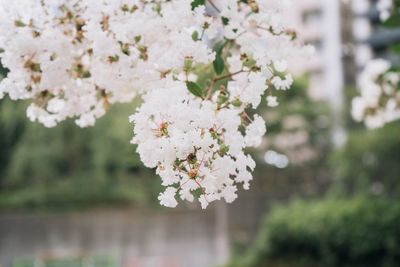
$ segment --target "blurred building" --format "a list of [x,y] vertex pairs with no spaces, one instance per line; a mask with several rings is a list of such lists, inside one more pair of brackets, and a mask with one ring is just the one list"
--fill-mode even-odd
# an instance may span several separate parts
[[323,12],[321,2],[320,0],[304,0],[302,1],[297,1],[293,2],[293,7],[288,12],[289,23],[293,25],[299,36],[303,42],[313,45],[316,49],[316,54],[308,60],[299,64],[298,63],[293,71],[300,74],[305,72],[309,74],[310,84],[310,96],[316,99],[324,99],[324,93],[320,85],[324,83],[323,57],[322,53],[323,37],[323,31],[320,26],[323,19]]
[[313,0],[304,0],[300,1],[293,1],[293,6],[287,16],[303,42],[316,46],[316,55],[305,62],[298,63],[294,71],[298,73],[307,72],[310,76],[310,94],[314,99],[329,99],[335,109],[340,110],[343,95],[343,87],[354,86],[359,73],[370,59],[377,57],[389,58],[392,62],[400,59],[391,57],[387,52],[387,46],[400,41],[400,29],[391,30],[380,26],[379,13],[376,6],[377,0],[339,0],[335,1]]
[[330,103],[334,120],[333,125],[332,140],[337,145],[343,144],[346,135],[342,125],[343,110],[346,96],[345,91],[358,85],[359,75],[368,61],[374,58],[386,58],[399,64],[400,60],[388,52],[388,45],[400,42],[400,29],[389,29],[382,26],[376,0],[304,0],[302,1],[293,1],[294,5],[287,16],[301,39],[306,43],[314,45],[316,49],[316,53],[313,57],[306,61],[298,63],[294,71],[298,73],[307,72],[310,79],[309,93],[312,98],[326,100]]

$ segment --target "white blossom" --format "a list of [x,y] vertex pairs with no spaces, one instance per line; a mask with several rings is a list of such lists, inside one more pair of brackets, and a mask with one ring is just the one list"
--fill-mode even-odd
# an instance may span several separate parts
[[390,70],[391,66],[390,62],[382,59],[376,59],[369,62],[369,63],[365,68],[360,78],[360,91],[361,95],[356,97],[352,101],[352,116],[357,121],[364,121],[368,128],[379,128],[392,121],[400,119],[400,94],[398,91],[398,85],[400,81],[400,72]]
[[293,79],[291,75],[289,74],[287,74],[283,80],[280,76],[275,76],[271,81],[275,88],[279,90],[288,90],[291,86],[293,83]]
[[161,205],[172,208],[177,206],[178,203],[175,198],[176,192],[177,191],[175,188],[171,187],[167,187],[165,191],[159,195],[158,199],[160,200]]
[[267,101],[267,105],[270,107],[277,107],[279,104],[277,100],[277,97],[275,96],[267,96],[266,99]]
[[[282,13],[290,1],[247,1],[215,0],[213,5],[192,6],[195,2],[184,0],[161,1],[63,0],[18,0],[12,1],[0,0],[0,59],[9,72],[6,78],[0,82],[0,96],[8,95],[13,100],[25,99],[31,102],[26,115],[33,121],[38,121],[47,127],[53,127],[67,118],[74,118],[79,127],[93,126],[97,119],[105,114],[111,104],[129,102],[137,95],[142,96],[143,103],[129,119],[134,125],[134,136],[131,142],[137,145],[137,151],[144,165],[155,169],[166,189],[158,196],[162,206],[175,207],[178,203],[177,198],[191,202],[197,197],[203,209],[211,202],[222,199],[230,203],[236,199],[239,184],[248,190],[255,164],[251,157],[244,152],[246,148],[259,146],[266,131],[265,121],[257,114],[250,116],[259,105],[267,90],[289,90],[294,80],[288,71],[290,59],[307,53],[311,50],[296,39],[296,34],[287,25]],[[274,96],[267,96],[268,106],[277,106],[277,101]],[[208,82],[200,82],[207,75]]]
[[390,17],[391,11],[393,7],[393,0],[379,0],[377,3],[377,8],[380,13],[380,19],[383,21],[387,20]]
[[246,133],[245,140],[247,146],[253,147],[257,147],[261,144],[262,138],[266,132],[266,129],[265,122],[260,116],[256,115],[254,117],[254,121],[249,124],[246,129]]

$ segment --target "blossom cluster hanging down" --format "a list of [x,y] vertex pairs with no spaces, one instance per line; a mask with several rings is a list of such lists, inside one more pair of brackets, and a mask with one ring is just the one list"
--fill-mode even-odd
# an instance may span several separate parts
[[0,82],[0,95],[8,94],[12,99],[29,99],[33,102],[28,109],[28,117],[50,127],[67,118],[75,118],[78,125],[83,127],[93,125],[96,119],[104,114],[109,104],[131,101],[135,95],[142,95],[143,103],[130,118],[134,126],[134,136],[132,140],[145,166],[155,169],[166,189],[159,196],[160,204],[169,207],[175,207],[180,199],[190,201],[198,199],[204,209],[212,201],[222,199],[230,203],[236,198],[239,183],[247,190],[256,164],[244,149],[259,146],[266,131],[265,121],[255,111],[264,96],[269,107],[278,106],[278,101],[274,94],[275,90],[289,90],[294,79],[288,72],[291,58],[306,54],[312,50],[298,42],[295,32],[286,26],[282,13],[289,1],[249,0],[245,1],[227,0],[181,0],[161,1],[123,0],[119,1],[105,0],[44,0],[40,1],[24,0],[8,1],[0,0],[0,24],[8,26],[0,28],[1,63],[9,70],[7,78]]
[[[365,67],[361,74],[359,83],[361,95],[354,98],[352,102],[352,115],[355,120],[360,122],[364,122],[368,128],[377,128],[382,127],[387,123],[400,119],[400,93],[399,89],[400,79],[400,69],[392,65],[392,63],[386,59],[372,59]],[[399,8],[400,2],[391,0],[378,0],[377,6],[383,25],[389,28],[399,26],[400,10]]]
[[[166,189],[159,197],[161,204],[170,207],[176,207],[178,198],[192,202],[196,196],[204,209],[211,202],[222,198],[230,204],[237,196],[237,187],[239,183],[248,190],[255,163],[251,157],[243,152],[246,147],[258,147],[266,130],[264,119],[257,115],[250,116],[247,112],[257,108],[263,95],[268,91],[268,104],[274,107],[277,103],[272,90],[289,90],[293,80],[290,74],[286,74],[288,58],[305,51],[295,41],[294,32],[285,28],[280,12],[283,2],[272,5],[262,1],[245,3],[234,1],[210,1],[210,10],[214,9],[214,16],[204,13],[204,19],[199,28],[190,33],[199,42],[208,45],[200,39],[205,36],[210,40],[218,32],[211,58],[206,65],[213,65],[214,73],[209,80],[202,81],[199,71],[204,63],[198,61],[190,56],[186,56],[183,62],[183,69],[174,69],[163,79],[164,85],[144,95],[144,103],[131,118],[134,123],[135,136],[132,141],[138,145],[138,152],[145,165],[156,169]],[[187,13],[204,11],[204,6],[199,6],[192,11],[188,6]],[[213,35],[208,36],[210,28]]]
[[361,95],[353,99],[352,108],[352,116],[357,121],[364,121],[367,127],[372,128],[377,128],[395,120],[400,119],[400,91],[397,89],[400,82],[400,72],[395,70],[391,70],[391,63],[383,59],[376,59],[369,62],[362,74],[360,79]]

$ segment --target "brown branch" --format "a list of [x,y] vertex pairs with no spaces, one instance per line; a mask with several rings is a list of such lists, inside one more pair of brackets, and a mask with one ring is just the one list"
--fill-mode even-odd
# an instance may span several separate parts
[[213,78],[210,85],[207,90],[207,95],[205,99],[208,100],[212,99],[211,98],[212,92],[216,82],[229,78],[230,78],[241,73],[248,72],[248,71],[241,70],[233,73],[230,73],[225,75]]
[[208,0],[208,1],[213,8],[218,12],[220,13],[221,12],[219,8],[211,1],[213,0]]

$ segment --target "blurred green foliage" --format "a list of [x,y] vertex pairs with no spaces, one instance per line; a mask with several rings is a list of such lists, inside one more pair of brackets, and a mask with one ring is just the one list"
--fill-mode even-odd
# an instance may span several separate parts
[[[328,175],[331,183],[326,197],[322,200],[314,198],[308,202],[302,201],[295,201],[287,206],[276,207],[266,214],[266,219],[260,230],[255,244],[246,252],[239,253],[233,258],[228,267],[396,267],[400,261],[400,204],[399,200],[400,186],[399,179],[400,163],[400,122],[393,122],[380,129],[372,130],[366,129],[364,125],[354,123],[346,112],[345,121],[348,137],[347,141],[343,146],[325,154],[316,160],[314,165],[307,164],[309,171],[309,175],[314,175],[321,168],[329,171]],[[297,169],[298,178],[304,175],[301,169]],[[280,172],[290,173],[292,167]],[[315,124],[310,131],[317,131]],[[354,91],[348,90],[349,95]],[[318,131],[314,137],[318,138]],[[325,139],[330,135],[326,134]]]
[[128,122],[128,116],[133,112],[135,105],[122,105],[112,108],[105,117],[99,120],[95,127],[83,129],[76,126],[73,121],[64,122],[52,129],[47,129],[37,123],[29,122],[25,114],[26,104],[22,102],[13,102],[4,98],[0,103],[0,208],[13,209],[25,208],[34,209],[53,209],[51,210],[78,208],[100,204],[110,205],[115,204],[131,204],[144,205],[155,201],[158,188],[158,180],[152,175],[152,171],[143,169],[138,156],[135,152],[135,147],[128,142],[133,136],[132,127]]
[[[0,101],[0,209],[19,209],[64,210],[90,207],[98,205],[109,205],[134,204],[143,206],[156,203],[158,192],[162,190],[159,180],[152,171],[143,167],[133,145],[128,144],[133,135],[132,126],[128,122],[128,116],[133,113],[138,103],[112,106],[106,116],[98,120],[95,127],[82,129],[76,126],[71,119],[49,130],[38,123],[33,123],[28,120],[25,113],[27,103],[12,101],[7,98]],[[304,146],[317,147],[325,152],[329,150],[329,139],[324,138],[329,129],[327,106],[323,103],[314,103],[312,109],[309,108],[312,102],[307,96],[307,77],[297,80],[293,89],[287,92],[275,92],[283,104],[275,109],[267,108],[264,96],[260,111],[268,122],[268,130],[271,137],[282,132],[295,132],[302,129],[311,135]],[[283,124],[284,118],[293,114],[304,118],[302,126],[288,129]],[[324,160],[327,153],[321,153],[313,161],[313,170],[325,168]],[[261,166],[265,149],[251,151]],[[302,153],[303,144],[292,148],[298,153]],[[280,151],[277,147],[269,146],[283,153],[292,151]],[[311,167],[303,164],[303,169]],[[298,177],[298,168],[294,172]]]
[[368,198],[355,198],[350,200],[340,199],[329,199],[311,202],[297,201],[286,207],[276,207],[267,217],[254,248],[244,256],[233,260],[229,267],[272,267],[277,266],[284,267],[288,266],[305,267],[373,267],[396,267],[400,259],[400,203],[396,201]]
[[399,134],[400,130],[400,122],[394,122],[379,129],[374,130],[356,129],[348,132],[348,142],[332,155],[331,162],[338,179],[333,190],[334,194],[345,195],[363,194],[372,195],[383,195],[395,197],[400,197],[400,191],[399,175],[400,171],[400,138]]

